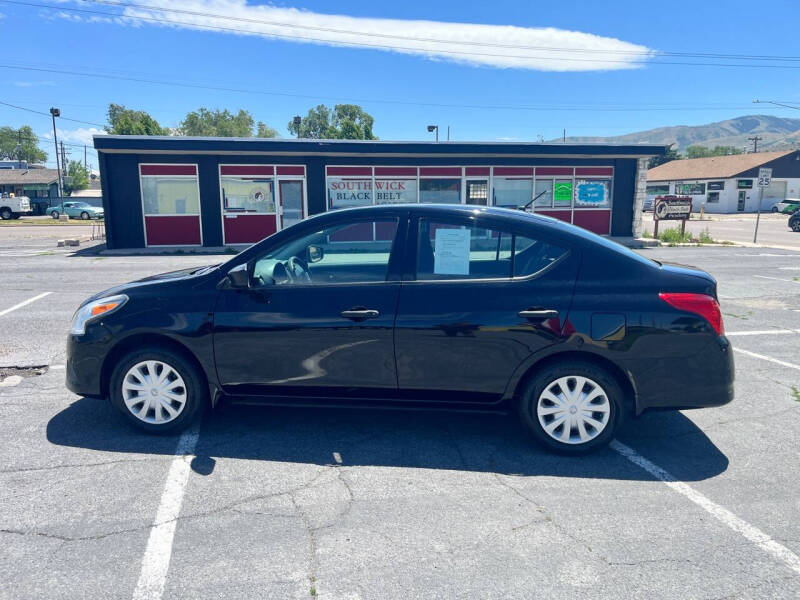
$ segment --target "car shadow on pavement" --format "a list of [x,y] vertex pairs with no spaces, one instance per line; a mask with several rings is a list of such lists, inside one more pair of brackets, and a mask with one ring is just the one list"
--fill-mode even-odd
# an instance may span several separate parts
[[[454,470],[530,476],[548,476],[635,480],[651,480],[652,476],[609,448],[588,456],[568,457],[552,454],[536,446],[512,416],[474,413],[290,408],[231,406],[220,412],[208,412],[204,419],[192,466],[196,474],[209,475],[215,468],[215,457],[323,465],[372,466]],[[617,438],[682,481],[696,481],[713,477],[725,471],[729,460],[690,419],[680,412],[655,412],[625,423]],[[82,397],[54,416],[47,425],[47,438],[52,444],[109,452],[173,455],[178,436],[155,436],[141,433],[128,424],[107,401]]]

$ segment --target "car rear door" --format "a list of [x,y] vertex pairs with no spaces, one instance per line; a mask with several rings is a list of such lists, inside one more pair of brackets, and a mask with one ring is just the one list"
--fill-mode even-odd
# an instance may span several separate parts
[[[407,213],[392,215],[353,221],[351,216],[342,215],[342,219],[303,233],[249,261],[250,278],[259,280],[246,289],[225,288],[220,291],[214,318],[214,348],[217,373],[225,391],[229,394],[331,397],[373,397],[384,391],[394,393],[397,387],[393,341],[393,328],[400,283],[399,271],[395,275],[393,257],[402,250],[407,223]],[[285,257],[302,255],[319,261],[307,264],[311,280],[284,281],[277,274],[275,282],[263,281],[282,268]],[[309,253],[308,244],[315,246]]]
[[399,300],[395,332],[395,343],[398,383],[401,390],[413,390],[433,400],[486,403],[495,402],[500,399],[513,373],[525,359],[560,340],[563,332],[568,331],[567,316],[580,261],[580,253],[545,235],[546,230],[523,229],[510,225],[506,219],[491,218],[485,214],[468,217],[429,213],[411,220],[406,266],[411,272],[405,274]]

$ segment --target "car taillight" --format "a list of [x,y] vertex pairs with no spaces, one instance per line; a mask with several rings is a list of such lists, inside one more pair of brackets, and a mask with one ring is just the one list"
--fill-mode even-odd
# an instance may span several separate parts
[[711,296],[705,294],[691,293],[659,293],[660,299],[677,309],[696,314],[704,318],[713,328],[718,335],[724,335],[724,328],[720,308],[716,299]]

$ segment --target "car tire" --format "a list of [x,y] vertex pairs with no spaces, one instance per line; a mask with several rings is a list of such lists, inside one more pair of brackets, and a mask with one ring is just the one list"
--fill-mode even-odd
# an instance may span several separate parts
[[82,212],[81,212],[80,216],[82,220],[89,220],[90,218],[90,216],[88,212],[84,211]]
[[53,219],[58,219],[60,215],[59,216],[59,212],[54,210],[50,214]]
[[790,225],[792,231],[796,232],[800,232],[800,220],[796,220],[795,222]]
[[208,392],[204,377],[197,367],[181,353],[167,348],[153,346],[135,350],[123,357],[116,366],[110,380],[110,400],[133,426],[150,433],[173,433],[186,429],[200,417],[208,403]]
[[778,213],[779,211],[778,207],[777,206],[773,206],[771,210],[772,213]]
[[12,219],[13,215],[12,211],[9,208],[5,207],[1,209],[0,210],[0,218],[2,218],[2,220],[8,220]]
[[623,418],[623,392],[615,377],[602,368],[590,362],[574,359],[546,366],[535,374],[522,392],[518,406],[521,422],[539,444],[552,451],[568,455],[587,454],[605,446],[612,440]]

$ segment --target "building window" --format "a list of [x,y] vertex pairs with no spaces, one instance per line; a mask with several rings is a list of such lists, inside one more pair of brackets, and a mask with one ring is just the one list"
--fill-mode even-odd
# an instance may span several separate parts
[[200,208],[198,181],[196,167],[192,165],[141,165],[141,188],[144,211],[145,215],[200,215]]
[[753,187],[753,180],[751,179],[740,179],[738,180],[737,181],[737,189],[752,189]]
[[532,200],[533,182],[533,178],[495,177],[493,180],[493,204],[496,206],[514,208],[528,204]]
[[417,178],[395,178],[390,179],[376,178],[374,186],[375,204],[417,203]]
[[373,201],[372,178],[364,178],[329,177],[327,181],[329,208],[334,209],[371,205]]
[[534,203],[534,208],[552,208],[553,204],[553,179],[536,179],[535,185],[534,196],[536,199]]
[[576,181],[575,190],[575,208],[608,208],[610,205],[610,197],[611,181],[608,179],[580,179]]
[[706,187],[705,183],[683,183],[676,185],[676,194],[685,195],[704,195],[706,192]]
[[708,191],[720,191],[725,189],[725,180],[721,181],[712,181],[708,182],[707,187]]
[[718,191],[711,191],[713,192],[708,192],[707,197],[707,202],[710,203],[717,203],[719,202],[720,194]]
[[419,183],[419,202],[424,203],[434,203],[457,204],[461,204],[461,178],[448,178],[446,179],[421,179]]
[[466,180],[466,204],[483,206],[487,205],[488,199],[488,180]]
[[656,185],[648,185],[646,188],[646,195],[650,196],[667,195],[669,194],[669,184],[660,184]]
[[555,181],[553,191],[553,200],[554,198],[553,206],[557,208],[566,208],[571,207],[573,190],[573,180],[559,179]]
[[221,176],[221,185],[223,206],[225,213],[275,214],[274,178],[268,177]]

